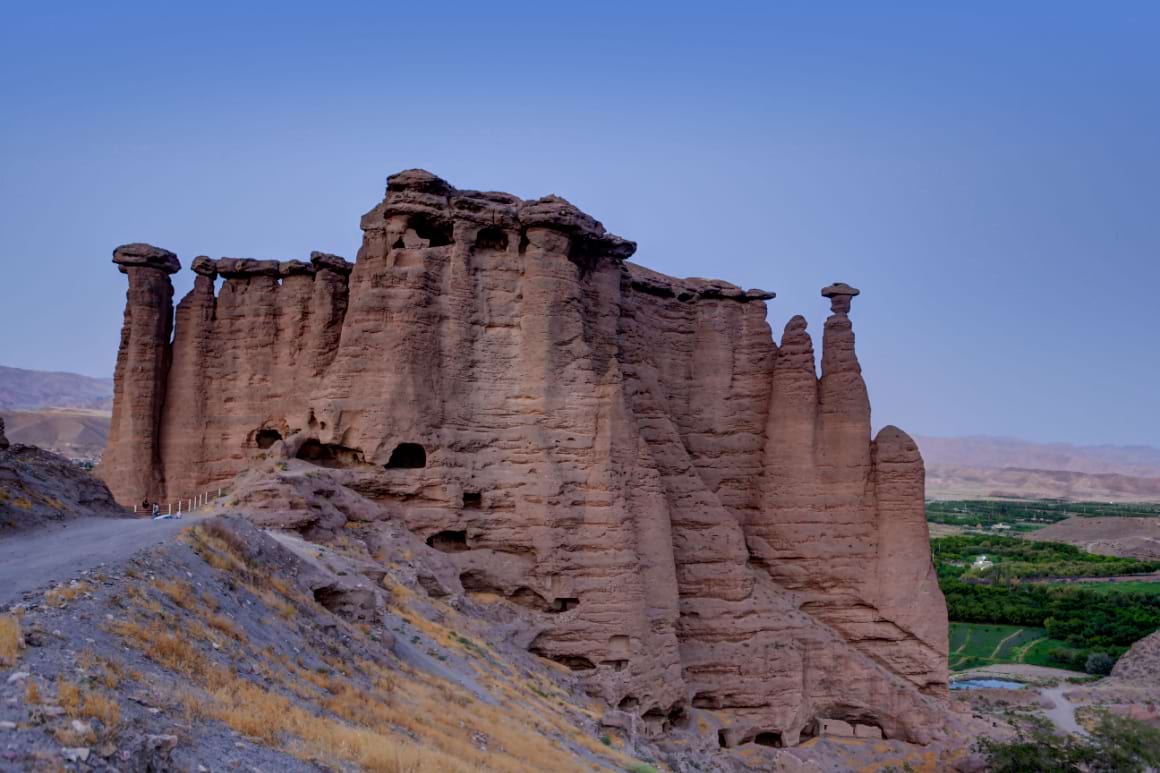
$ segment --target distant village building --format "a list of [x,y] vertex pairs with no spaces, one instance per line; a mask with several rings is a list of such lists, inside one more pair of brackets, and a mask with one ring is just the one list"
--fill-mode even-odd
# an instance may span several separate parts
[[978,555],[972,565],[972,569],[979,570],[985,570],[991,568],[994,563],[987,559],[986,555]]
[[1011,526],[1004,523],[995,523],[997,524],[992,524],[990,528],[993,530],[1010,530]]

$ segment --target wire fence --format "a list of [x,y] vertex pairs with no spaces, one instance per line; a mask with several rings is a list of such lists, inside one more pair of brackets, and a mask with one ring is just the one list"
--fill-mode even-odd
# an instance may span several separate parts
[[164,516],[181,518],[183,514],[206,510],[225,494],[225,488],[218,488],[216,494],[211,490],[196,494],[192,497],[182,498],[164,503],[145,503],[133,506],[133,513],[138,514],[146,514],[155,518]]

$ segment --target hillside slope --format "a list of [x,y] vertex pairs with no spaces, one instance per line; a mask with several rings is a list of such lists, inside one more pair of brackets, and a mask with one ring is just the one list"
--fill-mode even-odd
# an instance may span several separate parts
[[986,468],[1004,468],[1008,467],[1093,473],[1111,473],[1144,477],[1160,477],[1160,449],[1148,446],[1118,446],[1110,445],[1084,446],[1065,443],[1040,443],[1012,438],[983,436],[949,437],[917,436],[916,439],[928,464]]
[[0,720],[7,729],[0,770],[55,768],[130,771],[220,769],[379,771],[387,773],[671,770],[675,771],[846,770],[889,762],[920,770],[949,770],[965,753],[951,741],[922,748],[890,740],[821,737],[796,749],[771,748],[755,738],[734,749],[720,749],[716,712],[694,708],[678,717],[638,717],[626,711],[608,711],[586,693],[576,673],[526,651],[546,614],[485,592],[463,592],[448,558],[394,523],[350,524],[346,537],[324,547],[288,533],[265,533],[239,517],[221,517],[193,528],[177,541],[51,590],[24,610],[19,643],[0,653]]
[[1019,498],[1028,499],[1063,499],[1077,501],[1160,502],[1160,478],[1142,477],[1111,473],[1089,473],[1047,469],[970,467],[966,466],[928,465],[926,479],[926,497],[933,499]]
[[109,378],[95,378],[73,373],[40,371],[0,366],[0,411],[34,410],[45,408],[77,408],[101,410],[112,410],[113,380]]
[[77,409],[49,409],[33,411],[6,412],[0,413],[6,425],[10,442],[31,445],[54,452],[70,459],[96,459],[100,457],[107,439],[110,415],[108,411]]

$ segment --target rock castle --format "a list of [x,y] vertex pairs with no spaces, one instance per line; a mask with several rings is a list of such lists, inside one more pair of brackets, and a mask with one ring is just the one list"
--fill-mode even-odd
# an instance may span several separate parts
[[113,256],[130,283],[116,370],[115,407],[102,473],[119,502],[162,501],[220,485],[266,459],[295,459],[349,471],[359,490],[455,561],[465,591],[491,591],[543,613],[544,627],[526,646],[576,672],[612,712],[662,731],[700,707],[726,718],[721,743],[797,744],[827,720],[847,723],[858,733],[923,743],[940,733],[947,680],[946,608],[932,567],[923,507],[924,467],[914,441],[892,426],[871,437],[870,406],[857,358],[849,312],[855,289],[838,283],[823,290],[833,309],[824,327],[820,379],[804,318],[793,317],[776,344],[765,318],[770,293],[712,280],[670,278],[626,261],[636,248],[558,196],[527,202],[509,194],[462,191],[421,170],[391,176],[385,199],[362,218],[363,244],[354,263],[316,252],[308,262],[197,257],[195,287],[174,309],[170,275],[181,268],[175,254],[147,245],[125,244]]

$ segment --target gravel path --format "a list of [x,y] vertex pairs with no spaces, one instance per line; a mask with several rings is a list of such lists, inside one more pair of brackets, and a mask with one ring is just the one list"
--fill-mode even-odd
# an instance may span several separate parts
[[1045,688],[1040,690],[1040,694],[1054,704],[1053,708],[1044,710],[1044,714],[1060,731],[1081,735],[1086,735],[1086,731],[1082,729],[1076,721],[1075,712],[1075,707],[1064,695],[1065,689],[1074,689],[1069,686],[1067,687]]
[[204,516],[193,515],[179,520],[84,518],[30,532],[0,538],[0,609],[17,601],[27,592],[48,587],[76,576],[78,572],[125,559],[139,551],[170,539],[186,527],[201,520]]

